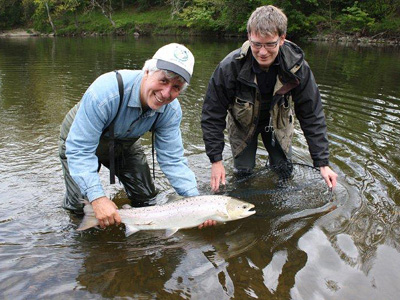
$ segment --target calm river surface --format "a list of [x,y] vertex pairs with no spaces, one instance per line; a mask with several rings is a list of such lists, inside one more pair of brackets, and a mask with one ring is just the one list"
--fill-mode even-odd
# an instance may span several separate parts
[[[259,149],[256,174],[249,178],[236,179],[233,174],[229,144],[224,154],[228,178],[225,194],[232,195],[256,204],[257,214],[248,218],[211,228],[183,230],[167,239],[162,231],[141,232],[126,238],[121,226],[104,230],[75,231],[79,221],[61,208],[64,186],[57,150],[59,126],[68,110],[76,103],[93,80],[102,73],[121,68],[138,69],[162,45],[174,41],[186,44],[196,56],[195,75],[187,92],[180,99],[184,114],[181,128],[188,160],[197,177],[201,194],[209,194],[210,162],[205,154],[200,125],[202,101],[209,78],[218,62],[228,53],[240,45],[241,41],[232,41],[167,38],[10,38],[0,39],[0,299],[188,299],[398,299],[400,292],[400,155],[400,48],[368,47],[301,43],[321,90],[329,131],[332,167],[340,176],[338,186],[332,196],[311,169],[299,165],[291,183],[294,188],[279,191],[270,173],[262,168],[267,158],[266,150]],[[294,147],[294,162],[311,164],[304,137],[297,128]],[[108,173],[102,169],[101,175],[107,191],[119,206],[127,201],[120,185],[107,185]],[[175,193],[156,166],[156,185],[162,191],[157,201],[168,201]],[[150,136],[146,135],[143,141],[151,163]]]

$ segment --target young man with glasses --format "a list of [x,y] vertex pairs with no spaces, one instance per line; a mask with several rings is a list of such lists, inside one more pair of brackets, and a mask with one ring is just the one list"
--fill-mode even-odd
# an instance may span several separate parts
[[254,168],[259,135],[261,135],[263,143],[269,154],[269,163],[270,167],[290,166],[294,125],[294,112],[298,119],[307,141],[314,166],[318,168],[330,189],[336,186],[337,174],[330,169],[326,124],[319,91],[312,73],[304,57],[303,51],[295,44],[286,40],[287,18],[279,8],[270,5],[257,8],[250,17],[247,24],[248,40],[238,49],[227,55],[216,68],[210,80],[203,105],[201,125],[207,154],[212,164],[211,173],[211,189],[217,191],[220,184],[225,185],[225,173],[222,154],[224,147],[224,128],[228,129],[229,139],[234,161],[235,171],[241,174],[250,173]]

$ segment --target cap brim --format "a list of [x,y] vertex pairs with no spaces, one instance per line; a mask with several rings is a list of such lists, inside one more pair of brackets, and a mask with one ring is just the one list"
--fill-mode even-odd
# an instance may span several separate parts
[[190,78],[191,78],[190,74],[186,70],[179,66],[170,62],[159,59],[158,58],[156,65],[158,69],[166,70],[171,71],[177,74],[183,78],[187,83],[190,83]]

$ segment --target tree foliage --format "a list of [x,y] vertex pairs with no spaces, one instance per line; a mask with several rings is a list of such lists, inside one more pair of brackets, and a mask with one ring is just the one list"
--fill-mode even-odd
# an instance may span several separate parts
[[136,26],[134,20],[118,20],[113,18],[116,12],[123,14],[127,11],[151,12],[163,7],[169,7],[170,14],[163,16],[179,27],[186,28],[200,32],[214,32],[220,34],[245,34],[247,20],[253,10],[258,6],[271,4],[280,7],[288,17],[288,36],[308,36],[318,33],[331,32],[364,35],[373,35],[381,32],[393,36],[400,36],[400,0],[365,0],[361,1],[341,0],[200,0],[169,0],[165,1],[157,0],[0,0],[0,30],[24,25],[33,26],[36,30],[46,32],[72,32],[70,23],[74,23],[74,33],[79,31],[79,18],[88,14],[95,13],[103,14],[105,23],[101,25],[104,30],[111,32],[120,30],[119,24],[129,25]]
[[367,12],[363,11],[358,5],[358,1],[355,1],[353,6],[343,9],[343,14],[338,17],[340,23],[340,27],[343,31],[353,33],[365,33],[373,25],[375,20],[369,16]]
[[17,0],[0,0],[0,28],[9,28],[23,24],[23,18],[21,5],[21,1]]

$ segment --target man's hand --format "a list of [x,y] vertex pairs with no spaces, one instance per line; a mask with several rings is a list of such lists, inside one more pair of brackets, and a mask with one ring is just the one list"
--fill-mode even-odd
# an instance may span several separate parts
[[205,227],[214,226],[218,223],[214,220],[208,220],[198,226],[199,229],[201,229]]
[[224,185],[226,184],[225,179],[225,170],[222,161],[220,161],[212,163],[211,174],[211,189],[213,192],[217,192],[219,189],[220,184]]
[[320,167],[320,172],[325,181],[330,189],[332,189],[336,187],[337,179],[338,175],[332,170],[331,170],[329,166],[322,166],[324,167]]
[[116,204],[107,197],[103,196],[105,197],[102,197],[98,198],[91,202],[93,209],[95,213],[95,217],[99,220],[99,224],[101,228],[104,228],[111,225],[115,224],[119,224],[121,223],[121,219],[118,213]]

